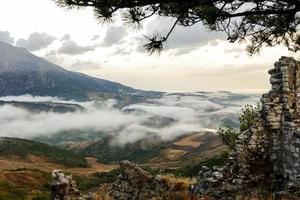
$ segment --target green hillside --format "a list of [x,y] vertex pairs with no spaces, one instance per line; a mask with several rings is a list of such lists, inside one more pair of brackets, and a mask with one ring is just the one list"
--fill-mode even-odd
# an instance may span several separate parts
[[11,138],[2,137],[0,140],[0,156],[7,157],[17,156],[22,159],[26,159],[30,155],[41,156],[47,158],[51,162],[64,165],[70,167],[86,167],[88,166],[85,158],[67,150],[56,147],[51,146],[47,144],[27,140],[23,139]]

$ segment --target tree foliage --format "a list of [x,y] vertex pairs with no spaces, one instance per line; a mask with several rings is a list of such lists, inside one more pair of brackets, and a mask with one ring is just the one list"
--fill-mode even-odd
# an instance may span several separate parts
[[259,113],[261,109],[261,105],[259,103],[257,106],[249,105],[244,106],[244,108],[242,108],[242,114],[239,118],[240,124],[240,132],[243,132],[248,129],[255,123],[259,116]]
[[224,144],[228,146],[231,150],[235,149],[236,143],[239,135],[252,126],[257,120],[258,119],[261,108],[262,107],[258,104],[257,106],[247,105],[242,108],[242,114],[239,118],[240,124],[240,129],[238,130],[233,129],[233,128],[228,126],[227,128],[220,128],[218,132],[219,134],[220,139],[222,140]]
[[251,53],[257,53],[263,45],[270,46],[274,46],[280,44],[284,44],[291,50],[297,52],[300,48],[300,37],[298,32],[300,20],[299,12],[300,10],[300,0],[54,0],[59,5],[71,8],[88,7],[93,7],[96,16],[100,22],[112,22],[117,12],[121,13],[124,23],[131,27],[140,29],[142,26],[142,21],[155,15],[174,18],[174,23],[169,32],[165,35],[155,35],[148,38],[150,42],[144,46],[151,53],[161,51],[172,32],[177,25],[187,27],[192,26],[201,22],[205,27],[212,31],[221,31],[226,33],[230,42],[242,41],[248,38],[251,42],[247,49]]

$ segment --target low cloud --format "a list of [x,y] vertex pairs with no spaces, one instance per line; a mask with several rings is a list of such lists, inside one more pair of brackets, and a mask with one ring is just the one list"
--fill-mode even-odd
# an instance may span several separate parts
[[90,45],[84,46],[78,45],[75,41],[71,40],[67,41],[65,41],[62,45],[58,51],[60,53],[71,55],[75,55],[84,54],[90,51],[96,50],[95,49],[99,46],[95,45]]
[[53,43],[56,39],[56,38],[46,33],[34,32],[26,39],[20,39],[16,42],[16,46],[24,48],[30,51],[35,51],[43,49],[47,47]]
[[11,35],[10,32],[6,31],[0,31],[0,41],[10,44],[13,44],[14,43],[14,39]]
[[33,97],[29,95],[16,97],[1,97],[0,101],[39,102],[52,102],[70,104],[77,104],[85,109],[72,112],[63,113],[51,112],[32,112],[21,107],[16,107],[11,104],[5,104],[0,107],[0,136],[31,138],[42,136],[52,137],[51,135],[58,134],[62,132],[71,132],[77,130],[79,135],[81,131],[87,130],[99,132],[99,134],[109,135],[114,136],[113,145],[122,145],[135,142],[142,139],[155,137],[165,141],[170,140],[189,133],[210,130],[217,130],[219,126],[224,126],[224,121],[230,119],[233,123],[237,123],[241,110],[242,104],[254,104],[258,102],[258,96],[252,95],[237,95],[229,93],[187,93],[185,94],[168,94],[156,99],[148,99],[144,103],[132,104],[119,109],[117,100],[110,100],[99,102],[87,102],[65,101],[58,98],[48,97]]

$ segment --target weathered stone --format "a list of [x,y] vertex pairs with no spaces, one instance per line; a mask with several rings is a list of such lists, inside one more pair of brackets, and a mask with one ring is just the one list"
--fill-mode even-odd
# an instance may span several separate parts
[[61,170],[54,170],[52,173],[51,195],[51,200],[93,200],[95,199],[95,195],[91,193],[87,196],[80,193],[75,182],[72,178],[72,176],[65,176]]
[[[121,173],[117,181],[109,185],[109,191],[112,198],[118,200],[145,200],[160,199],[163,194],[167,192],[173,192],[167,181],[160,176],[153,176],[147,172],[146,172],[140,167],[136,164],[132,163],[128,161],[124,161],[120,163]],[[190,190],[199,190],[194,186],[190,186]]]
[[[275,196],[280,193],[287,192],[289,188],[298,188],[300,192],[300,137],[300,119],[300,63],[293,58],[283,57],[275,64],[275,68],[268,71],[271,76],[270,81],[272,85],[272,89],[262,97],[262,110],[260,114],[260,118],[251,128],[247,130],[238,137],[237,145],[235,151],[229,159],[229,164],[222,174],[223,175],[221,184],[216,184],[202,194],[209,194],[214,199],[221,199],[213,194],[217,193],[221,195],[222,199],[228,199],[228,191],[236,200],[240,196],[241,188],[249,194],[254,191],[256,186],[265,183],[264,187],[273,192]],[[216,176],[217,172],[213,172],[211,177],[201,177],[201,184],[205,186],[205,181],[219,180]],[[237,185],[239,189],[232,186],[232,184]]]

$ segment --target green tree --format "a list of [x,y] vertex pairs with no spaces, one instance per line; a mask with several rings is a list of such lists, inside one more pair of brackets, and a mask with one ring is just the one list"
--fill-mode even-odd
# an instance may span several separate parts
[[112,22],[116,12],[122,13],[124,22],[131,27],[140,28],[142,21],[155,15],[174,18],[174,23],[169,32],[165,35],[156,35],[149,37],[149,43],[145,44],[145,48],[151,53],[161,51],[173,30],[178,25],[186,27],[192,26],[200,22],[207,28],[212,31],[221,31],[226,33],[230,42],[242,41],[249,37],[251,43],[248,47],[248,51],[252,54],[258,52],[263,45],[270,46],[274,46],[280,44],[285,44],[289,50],[298,51],[300,48],[300,36],[296,34],[299,29],[300,18],[299,14],[300,8],[300,0],[54,0],[58,5],[71,8],[90,7],[94,9],[96,17],[102,22]]
[[231,150],[235,149],[236,143],[239,135],[249,128],[256,122],[259,117],[259,115],[261,108],[260,104],[256,105],[258,106],[248,105],[244,106],[244,108],[242,108],[242,114],[239,118],[240,123],[240,127],[239,130],[236,130],[229,126],[225,128],[219,128],[219,131],[218,131],[220,139],[222,140],[225,145],[227,145],[230,150]]
[[243,132],[248,129],[255,123],[259,116],[259,113],[261,109],[261,105],[259,103],[257,106],[249,105],[244,106],[244,108],[242,108],[242,114],[239,118],[240,124],[240,132]]

